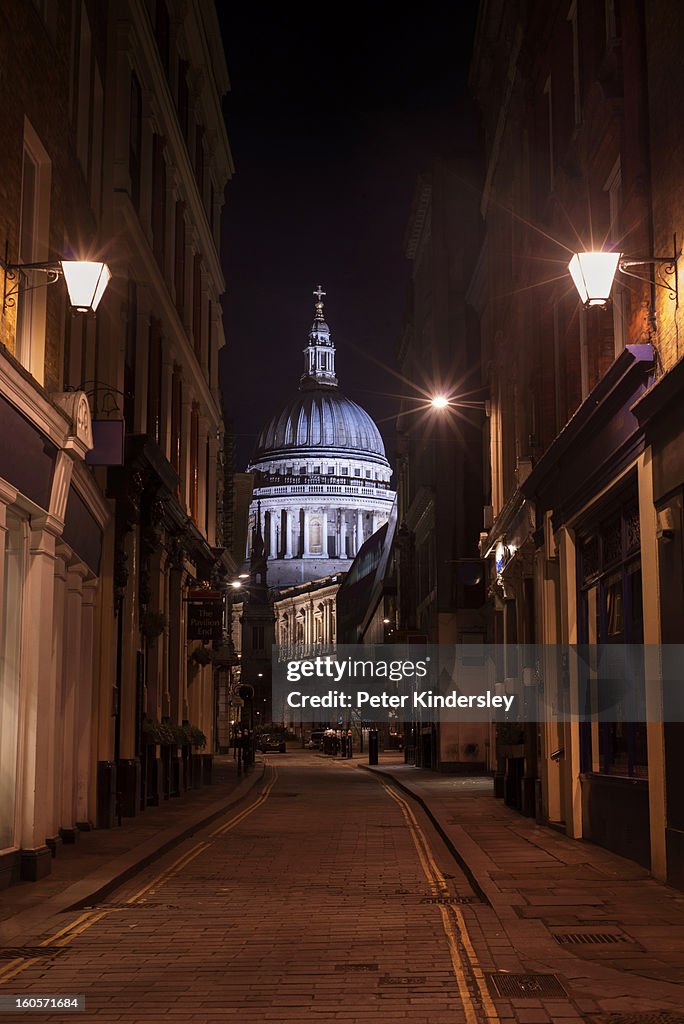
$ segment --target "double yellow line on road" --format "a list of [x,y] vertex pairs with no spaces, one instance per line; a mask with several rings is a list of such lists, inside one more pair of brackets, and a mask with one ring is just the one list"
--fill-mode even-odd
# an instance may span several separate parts
[[[110,914],[119,912],[138,903],[145,903],[144,896],[154,894],[172,878],[181,872],[196,858],[211,846],[213,842],[204,840],[198,843],[157,875],[145,886],[125,901],[125,905],[88,911],[38,944],[39,947],[66,946],[76,937]],[[262,789],[256,800],[208,835],[210,841],[229,832],[265,803],[278,777],[277,767],[272,766],[272,778]],[[27,958],[20,956],[7,962],[0,970],[0,986],[34,964],[40,957],[33,955]]]
[[[453,969],[464,1010],[467,1024],[479,1024],[478,1010],[468,983],[468,972],[474,980],[477,987],[482,1014],[487,1021],[498,1021],[499,1017],[488,990],[485,978],[479,963],[461,910],[454,905],[438,904],[448,945]],[[408,802],[386,783],[382,782],[383,788],[387,794],[400,808],[412,839],[424,874],[432,896],[449,898],[449,886],[436,862],[428,841]]]

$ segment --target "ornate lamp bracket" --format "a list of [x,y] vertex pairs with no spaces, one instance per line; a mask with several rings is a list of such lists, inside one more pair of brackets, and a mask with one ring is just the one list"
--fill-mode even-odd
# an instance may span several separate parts
[[[678,248],[676,234],[673,234],[673,251],[671,255],[662,257],[649,256],[641,257],[621,256],[619,263],[619,268],[622,273],[640,280],[649,282],[668,291],[670,298],[678,309],[678,259],[681,254]],[[646,277],[632,272],[631,268],[648,266],[653,265],[653,276]]]

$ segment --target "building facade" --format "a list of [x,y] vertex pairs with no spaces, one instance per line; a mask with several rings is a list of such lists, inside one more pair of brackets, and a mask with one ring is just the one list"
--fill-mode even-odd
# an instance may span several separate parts
[[[485,130],[485,183],[479,200],[485,233],[469,294],[480,319],[483,375],[492,406],[487,425],[485,528],[480,551],[487,560],[495,641],[506,644],[598,644],[655,645],[675,640],[682,602],[681,531],[681,422],[674,409],[681,406],[678,293],[681,195],[671,157],[682,148],[682,118],[667,118],[667,94],[681,72],[671,44],[683,28],[679,4],[634,0],[519,6],[485,0],[481,5],[471,75]],[[549,721],[526,727],[499,748],[500,792],[512,806],[645,864],[658,877],[682,885],[681,725],[663,725],[663,691],[657,663],[642,694],[649,721],[633,721],[626,706],[612,723]],[[631,257],[618,273],[607,305],[584,308],[566,271],[573,252],[603,249]],[[577,707],[579,679],[557,680],[539,653],[527,664],[513,661],[503,675],[559,687],[553,699]]]
[[[480,358],[477,320],[466,296],[480,235],[477,201],[479,165],[472,157],[439,160],[418,181],[405,238],[405,254],[411,261],[412,273],[398,357],[403,393],[398,422],[398,520],[400,525],[395,537],[398,587],[396,637],[402,642],[421,636],[424,643],[447,645],[485,643],[488,639],[488,616],[485,599],[484,568],[478,548],[482,511],[482,425],[485,419],[485,404],[480,386]],[[490,766],[490,728],[486,725],[424,722],[407,744],[420,765],[445,771],[480,770]],[[449,402],[443,409],[430,405],[436,395]]]
[[[213,742],[212,666],[192,674],[184,597],[190,587],[230,570],[216,534],[216,463],[223,430],[218,400],[217,353],[223,342],[219,299],[224,287],[218,253],[220,211],[232,164],[219,102],[228,82],[213,4],[135,2],[105,5],[83,1],[72,4],[0,4],[1,61],[10,93],[2,111],[3,308],[0,323],[0,410],[4,437],[17,438],[0,453],[0,517],[3,533],[0,632],[0,884],[46,875],[61,847],[95,825],[106,827],[180,790],[188,744],[182,735],[158,732],[157,724],[195,724]],[[60,274],[15,265],[58,264],[62,258],[105,260],[113,276],[94,316],[72,313]]]
[[296,397],[285,404],[262,430],[249,470],[254,474],[254,487],[250,513],[250,538],[257,515],[261,515],[261,530],[265,541],[270,587],[290,586],[346,571],[363,542],[387,520],[394,496],[391,486],[392,473],[379,430],[367,412],[339,391],[335,365],[336,350],[323,311],[322,292],[319,286],[314,319],[305,351],[305,365]]

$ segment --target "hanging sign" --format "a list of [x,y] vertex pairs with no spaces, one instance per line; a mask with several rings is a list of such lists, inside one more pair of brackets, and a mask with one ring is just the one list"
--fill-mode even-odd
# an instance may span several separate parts
[[223,605],[220,592],[196,591],[189,594],[187,607],[187,640],[213,641],[220,642],[223,637]]

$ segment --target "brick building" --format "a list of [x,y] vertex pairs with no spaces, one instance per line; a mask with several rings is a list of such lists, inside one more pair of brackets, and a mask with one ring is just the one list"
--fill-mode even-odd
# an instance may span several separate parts
[[[681,118],[668,101],[680,68],[671,45],[683,30],[681,6],[665,0],[509,4],[482,0],[471,69],[471,85],[481,111],[485,135],[485,181],[480,203],[485,236],[469,295],[480,318],[483,376],[492,403],[486,438],[487,497],[481,550],[488,563],[495,640],[506,643],[657,644],[674,640],[682,608],[682,424],[672,411],[681,404],[680,311],[673,288],[679,272],[681,189],[674,166],[682,141]],[[682,883],[682,805],[676,781],[681,775],[679,726],[662,727],[660,682],[653,677],[643,695],[651,722],[623,720],[597,725],[552,721],[528,727],[499,750],[500,791],[513,806],[644,863],[659,877]],[[566,269],[573,253],[600,249],[624,253],[637,261],[618,272],[607,306],[584,309]],[[543,655],[535,654],[529,664],[512,664],[505,672],[512,683],[553,677]],[[579,681],[572,676],[553,699],[574,701]],[[674,269],[648,259],[671,256]]]
[[[63,844],[75,842],[83,829],[114,824],[117,812],[131,815],[189,785],[192,754],[184,736],[157,729],[162,720],[175,727],[186,721],[204,732],[213,750],[213,668],[190,658],[199,643],[188,638],[185,599],[189,589],[234,567],[217,543],[216,482],[222,431],[216,359],[223,340],[219,299],[224,287],[218,251],[224,188],[233,168],[220,105],[228,81],[214,4],[135,0],[111,5],[87,1],[48,3],[0,3],[0,58],[3,89],[0,212],[3,299],[0,360],[0,524],[3,540],[0,575],[0,884],[44,876]],[[61,259],[105,261],[113,275],[94,316],[73,313],[60,271]],[[15,269],[36,262],[49,267]]]

